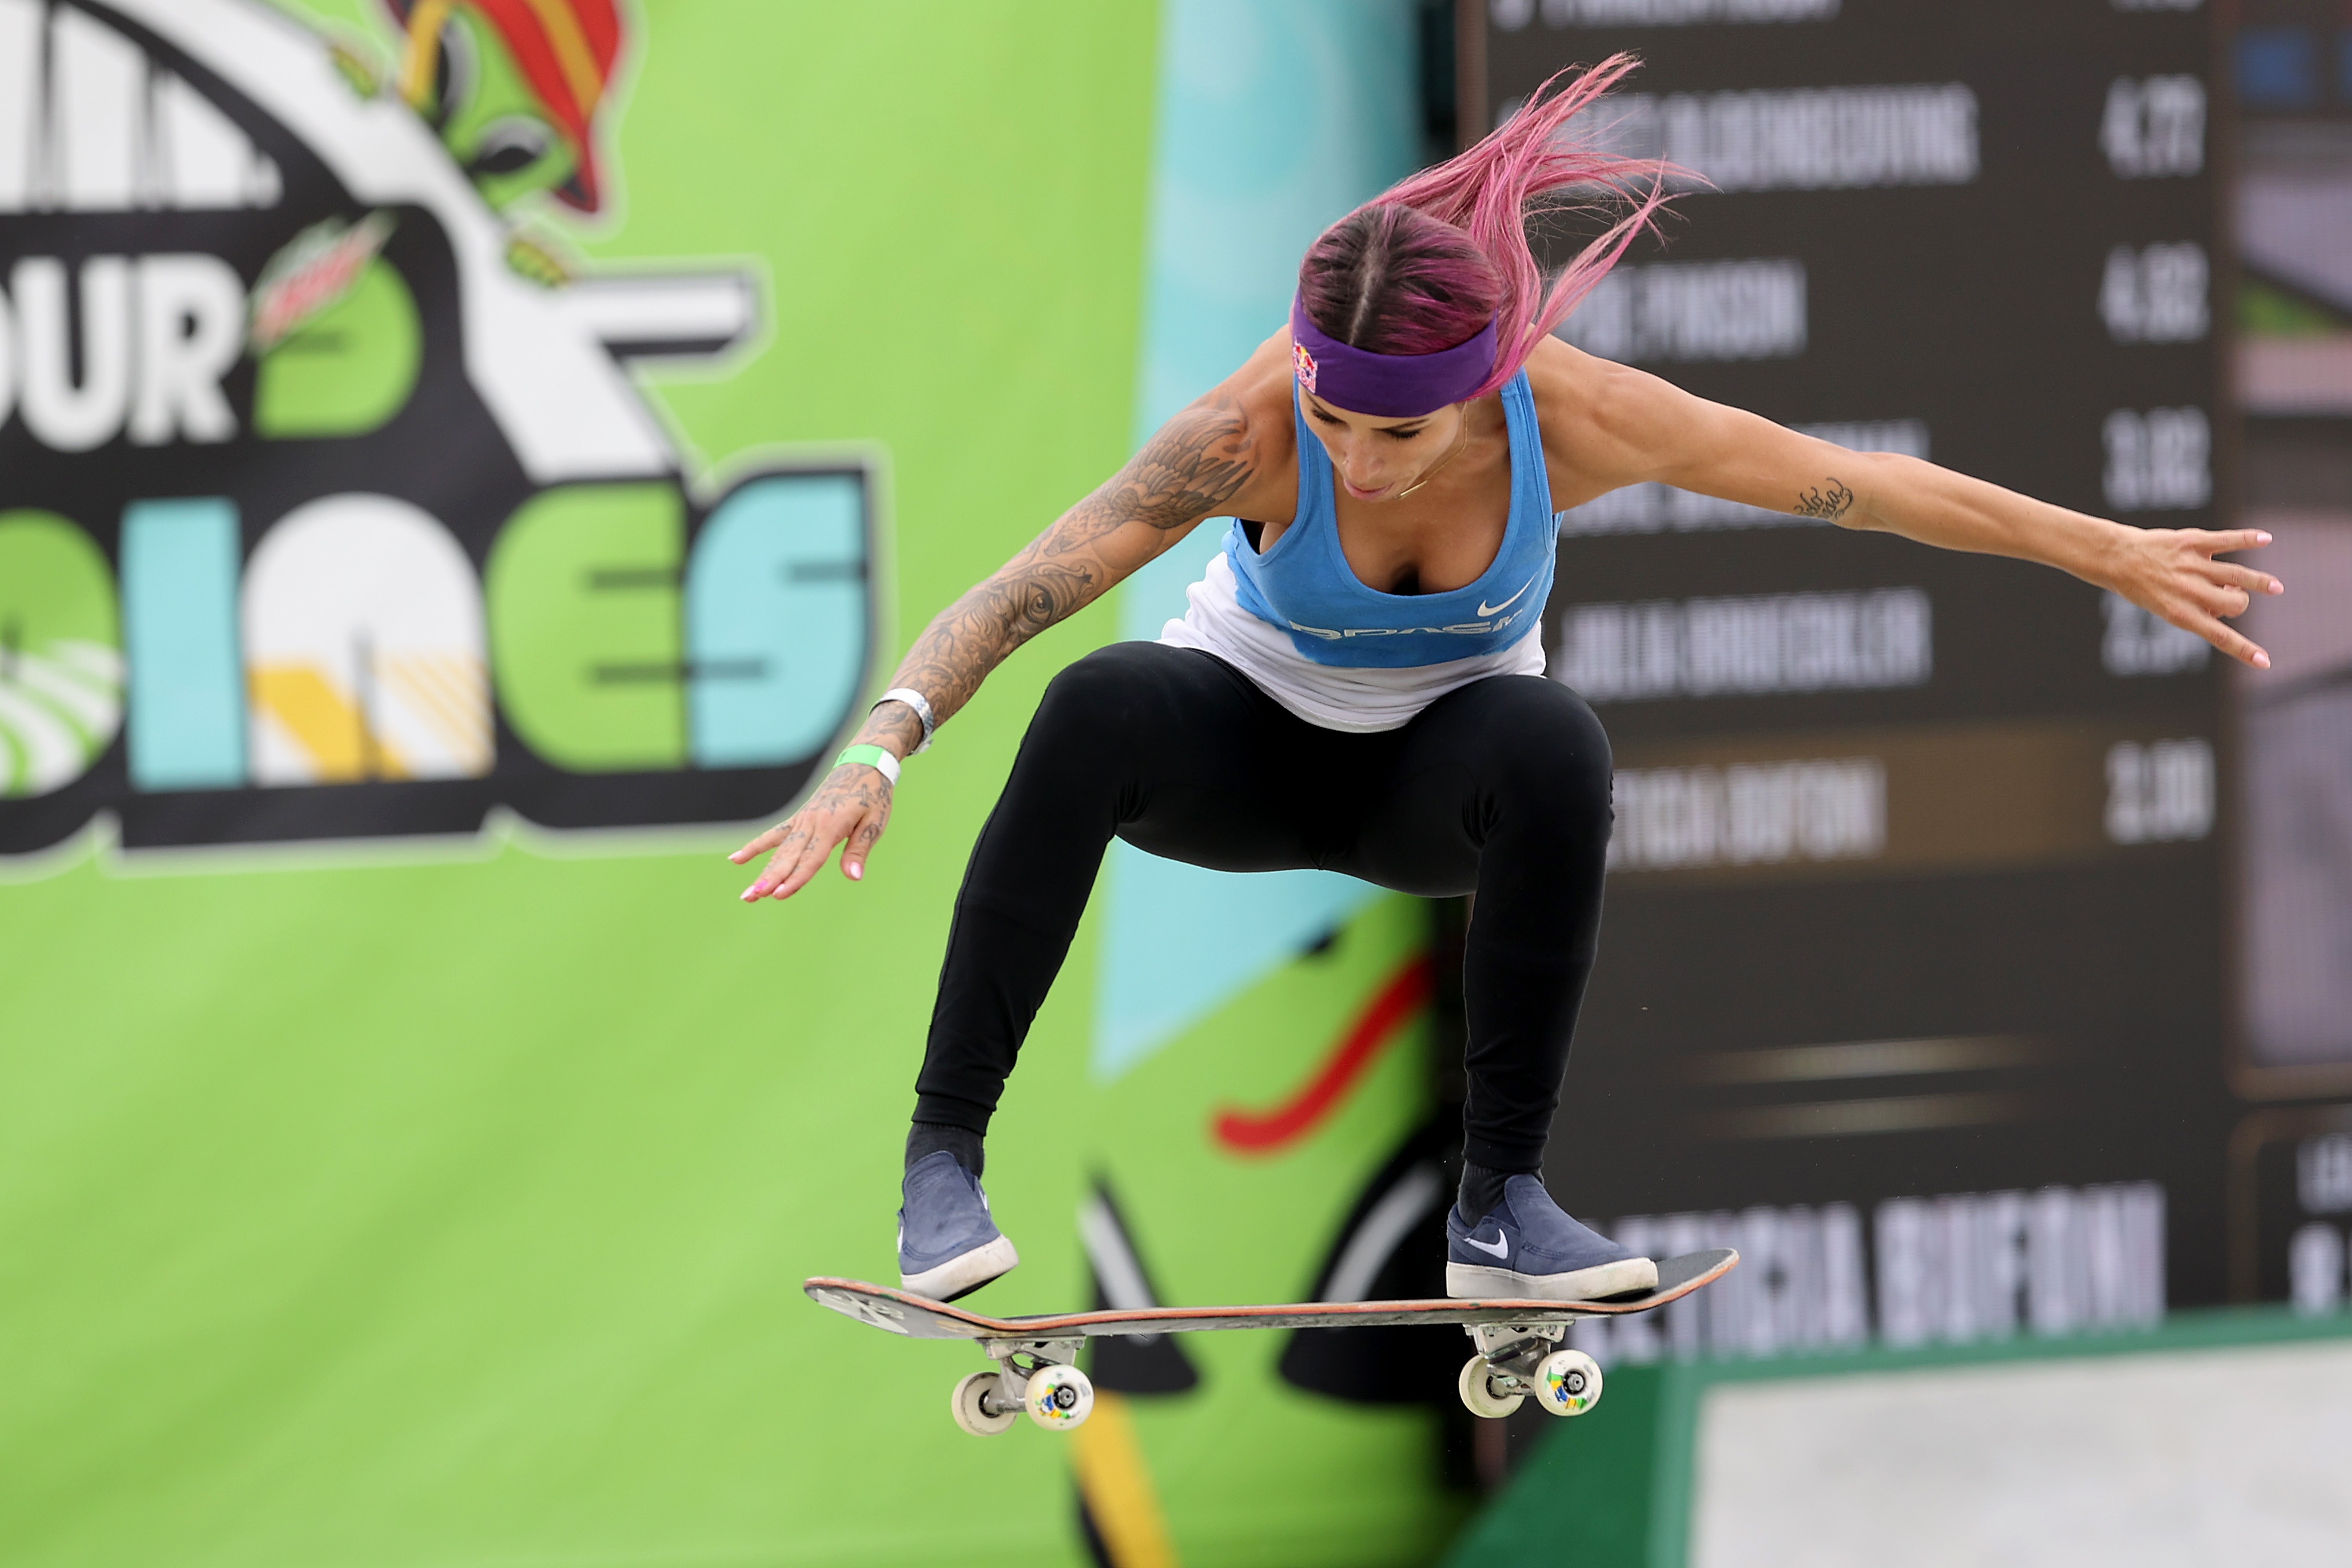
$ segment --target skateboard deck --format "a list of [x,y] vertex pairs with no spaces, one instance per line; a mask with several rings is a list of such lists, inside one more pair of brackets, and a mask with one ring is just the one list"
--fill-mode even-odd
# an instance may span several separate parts
[[1240,1329],[1320,1329],[1427,1323],[1462,1326],[1475,1348],[1457,1380],[1457,1392],[1474,1415],[1505,1417],[1529,1397],[1552,1415],[1575,1415],[1592,1408],[1601,1395],[1602,1370],[1586,1352],[1563,1346],[1569,1324],[1580,1320],[1640,1313],[1678,1300],[1718,1279],[1738,1263],[1736,1251],[1717,1248],[1662,1261],[1655,1289],[1607,1300],[1424,1300],[1131,1309],[998,1318],[873,1283],[835,1277],[811,1277],[803,1287],[814,1302],[904,1338],[975,1342],[996,1365],[961,1379],[950,1393],[950,1413],[957,1426],[972,1436],[1001,1435],[1024,1412],[1039,1426],[1066,1432],[1086,1422],[1096,1400],[1090,1379],[1076,1364],[1087,1338]]
[[890,1332],[916,1339],[1035,1341],[1233,1329],[1334,1328],[1415,1324],[1551,1324],[1649,1310],[1679,1299],[1716,1280],[1738,1263],[1737,1252],[1724,1247],[1660,1261],[1658,1286],[1639,1295],[1595,1301],[1433,1299],[1325,1303],[1149,1308],[997,1318],[869,1282],[829,1276],[808,1279],[803,1289],[818,1304]]

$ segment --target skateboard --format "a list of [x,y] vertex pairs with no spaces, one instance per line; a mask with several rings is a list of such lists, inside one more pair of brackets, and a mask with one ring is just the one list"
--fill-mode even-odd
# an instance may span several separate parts
[[1259,1328],[1334,1328],[1452,1323],[1463,1327],[1476,1349],[1457,1378],[1457,1392],[1473,1415],[1499,1420],[1531,1397],[1549,1414],[1571,1417],[1591,1409],[1602,1394],[1601,1370],[1586,1352],[1562,1346],[1568,1325],[1579,1320],[1644,1312],[1680,1299],[1719,1279],[1738,1263],[1737,1252],[1724,1247],[1662,1260],[1656,1289],[1635,1295],[1592,1301],[1434,1299],[1324,1303],[1145,1308],[998,1319],[868,1282],[833,1277],[811,1277],[803,1289],[816,1303],[889,1332],[915,1339],[975,1341],[996,1365],[967,1375],[953,1387],[950,1409],[958,1426],[975,1436],[1002,1434],[1025,1411],[1037,1426],[1065,1432],[1084,1424],[1093,1407],[1094,1388],[1075,1362],[1087,1337]]

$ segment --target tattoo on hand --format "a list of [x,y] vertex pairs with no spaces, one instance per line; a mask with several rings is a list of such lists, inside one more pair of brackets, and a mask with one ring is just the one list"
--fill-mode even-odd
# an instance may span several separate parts
[[1813,487],[1801,491],[1792,509],[1794,514],[1831,521],[1839,521],[1850,510],[1855,498],[1853,491],[1833,477],[1827,479],[1827,488]]
[[816,793],[793,819],[787,841],[809,837],[807,824],[830,813],[844,811],[869,812],[880,807],[886,817],[892,793],[890,784],[877,770],[859,763],[837,764]]

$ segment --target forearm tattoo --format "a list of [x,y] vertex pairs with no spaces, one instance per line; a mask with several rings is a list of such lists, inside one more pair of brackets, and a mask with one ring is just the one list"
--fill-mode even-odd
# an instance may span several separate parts
[[1801,491],[1791,510],[1798,515],[1837,522],[1850,510],[1855,499],[1853,491],[1832,476],[1826,480],[1826,488],[1813,487]]
[[[954,602],[929,625],[901,663],[892,683],[922,690],[940,724],[967,702],[990,670],[1028,639],[1077,611],[1165,547],[1119,535],[1132,522],[1166,533],[1213,513],[1239,491],[1251,474],[1253,457],[1246,424],[1229,397],[1205,398],[1171,419],[1123,468],[1028,544],[1014,559]],[[920,724],[905,707],[887,703],[868,723],[887,722],[887,733],[919,741]]]
[[902,703],[893,701],[881,704],[872,710],[850,744],[881,744],[900,756],[909,755],[923,740],[923,731],[920,718]]

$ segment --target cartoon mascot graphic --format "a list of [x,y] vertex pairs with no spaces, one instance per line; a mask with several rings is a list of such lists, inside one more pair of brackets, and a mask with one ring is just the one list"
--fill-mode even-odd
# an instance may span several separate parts
[[[488,205],[511,218],[545,194],[579,216],[604,211],[604,163],[596,145],[600,121],[627,37],[615,0],[385,0],[386,12],[401,36],[392,89],[430,126]],[[508,259],[519,273],[552,285],[569,280],[574,271],[545,240],[518,231],[509,240]],[[346,68],[365,72],[354,59]]]
[[603,198],[594,131],[625,39],[614,0],[385,0],[404,39],[396,82],[399,96],[428,121],[492,206],[502,209],[543,190],[581,213],[598,213]]
[[855,704],[872,653],[871,480],[864,454],[744,452],[710,473],[682,452],[638,365],[690,363],[724,377],[760,330],[763,286],[757,259],[709,256],[618,268],[562,264],[552,236],[620,221],[611,141],[637,28],[621,0],[382,0],[376,36],[324,27],[263,0],[0,0],[0,114],[26,131],[0,143],[0,858],[46,851],[106,817],[121,850],[484,833],[508,816],[553,830],[740,821],[777,811],[801,789]]

